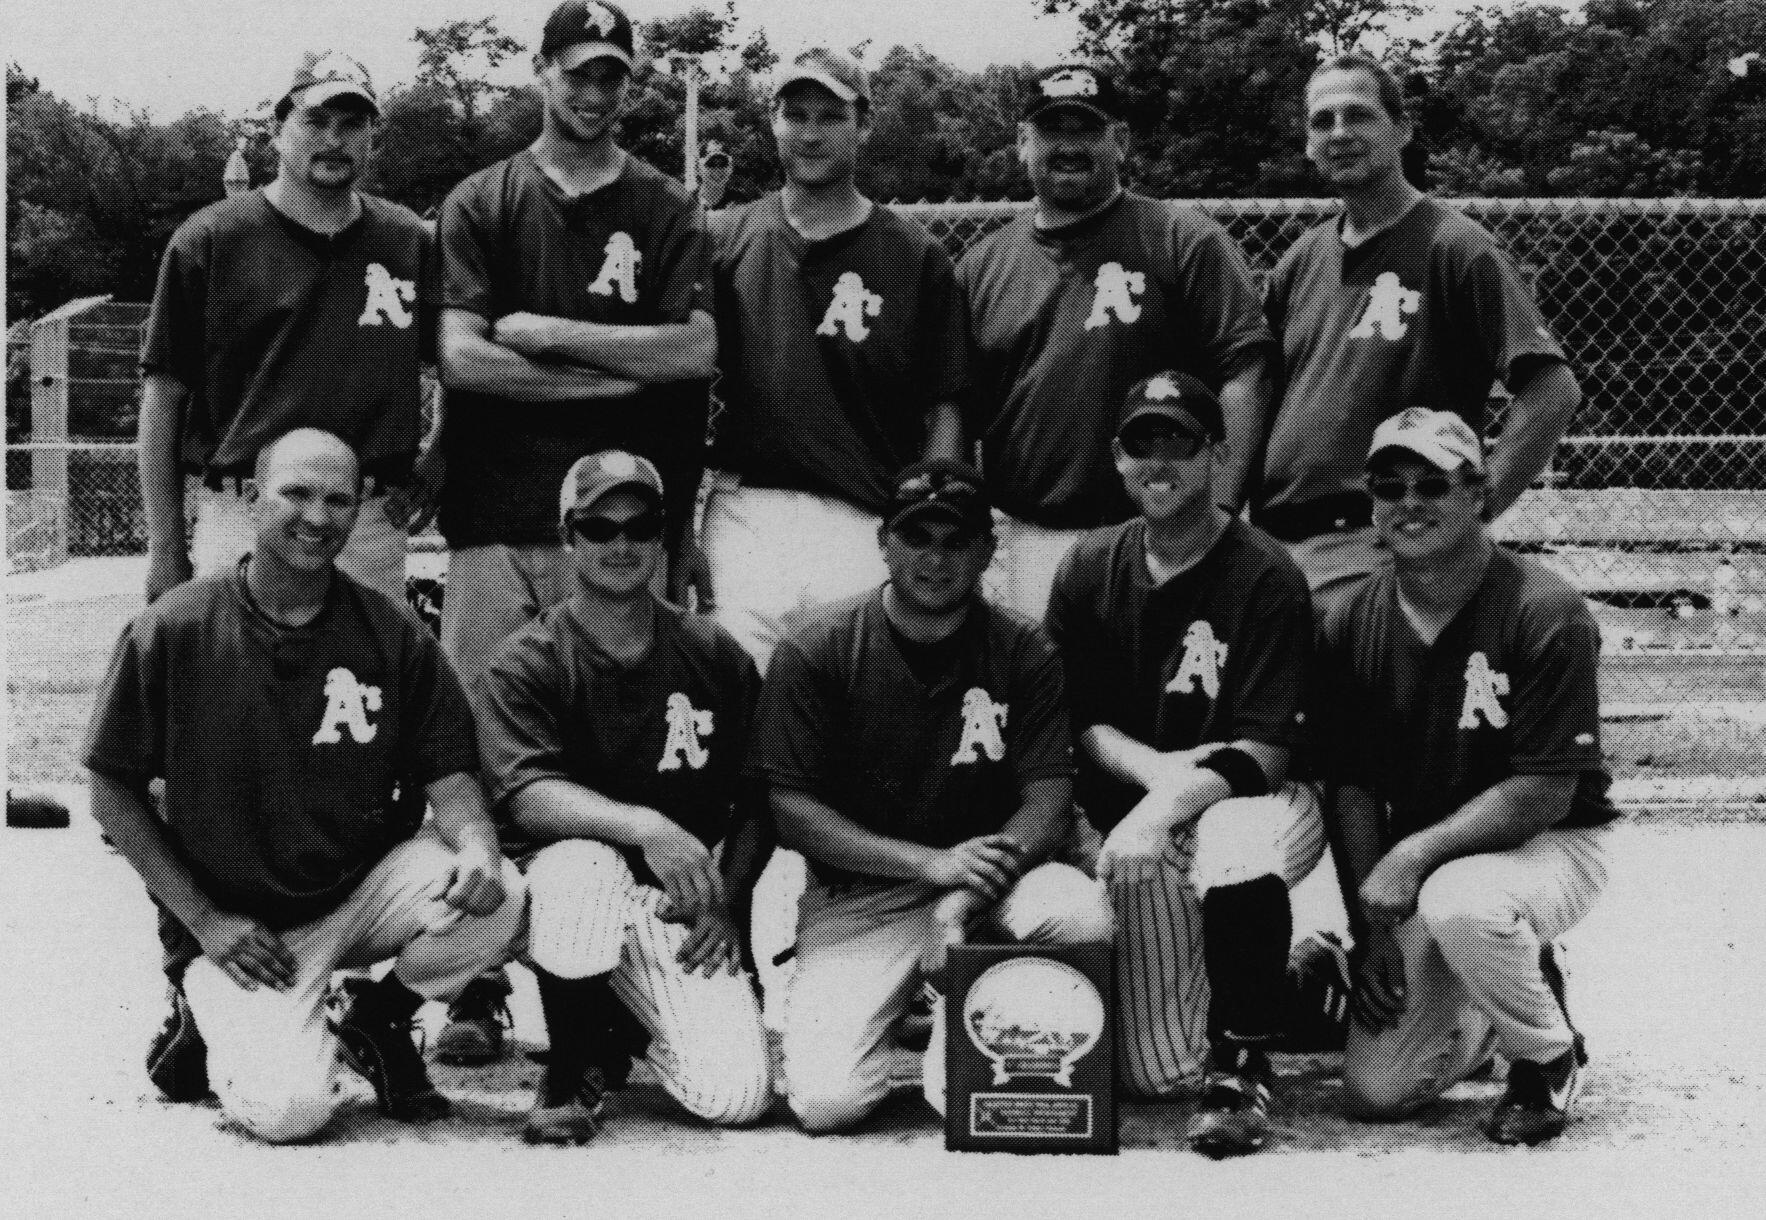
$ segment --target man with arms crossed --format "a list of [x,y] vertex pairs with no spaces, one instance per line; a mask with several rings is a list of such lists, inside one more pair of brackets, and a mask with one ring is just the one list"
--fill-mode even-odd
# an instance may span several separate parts
[[1086,535],[1069,551],[1055,580],[1045,625],[1063,655],[1079,749],[1078,803],[1104,836],[1096,867],[1115,908],[1120,1076],[1138,1096],[1165,1096],[1197,1081],[1205,1055],[1212,1054],[1200,1105],[1187,1133],[1193,1148],[1216,1157],[1253,1152],[1267,1140],[1271,1074],[1267,1052],[1289,1016],[1287,966],[1292,924],[1289,890],[1316,867],[1326,842],[1319,807],[1310,785],[1286,780],[1303,728],[1303,686],[1312,646],[1312,612],[1304,580],[1279,544],[1216,506],[1211,492],[1217,464],[1227,460],[1221,404],[1204,385],[1181,373],[1165,372],[1141,381],[1126,397],[1114,449],[1118,474],[1141,516]]
[[1216,501],[1234,507],[1265,416],[1273,345],[1243,256],[1221,226],[1191,207],[1153,200],[1122,190],[1119,173],[1130,141],[1110,75],[1087,66],[1065,66],[1039,76],[1018,127],[1018,151],[1036,194],[1035,206],[967,251],[957,268],[971,314],[973,423],[1002,520],[999,558],[987,584],[996,600],[1034,619],[1042,616],[1056,566],[1081,531],[1129,519],[1136,511],[1113,470],[1111,446],[1118,410],[1130,386],[1161,369],[1174,366],[1217,389],[1227,420],[1230,457],[1220,463]]
[[787,612],[873,589],[885,575],[873,538],[899,469],[922,456],[959,457],[961,444],[958,400],[966,369],[965,317],[949,256],[917,223],[863,197],[853,183],[859,155],[872,125],[869,84],[862,68],[844,56],[818,48],[799,56],[774,77],[772,123],[785,180],[782,190],[711,217],[717,285],[722,411],[712,453],[718,470],[706,512],[705,546],[719,619],[765,666]]
[[[450,998],[479,971],[501,962],[520,926],[525,898],[519,874],[503,858],[478,785],[472,721],[463,695],[428,631],[407,610],[335,570],[360,506],[361,476],[354,452],[335,434],[301,428],[263,445],[246,494],[258,522],[255,549],[235,567],[176,587],[124,629],[96,703],[85,750],[94,816],[157,902],[174,1011],[149,1054],[149,1075],[170,1100],[197,1101],[212,1085],[227,1115],[266,1141],[299,1141],[321,1130],[337,1107],[333,1079],[338,1049],[373,1085],[383,1113],[421,1123],[448,1113],[411,1040],[411,1018],[424,999]],[[351,981],[348,1010],[333,1033],[324,1010],[334,968],[370,966],[391,956],[395,965],[379,982]],[[165,798],[156,814],[146,788],[162,778]],[[424,801],[435,809],[433,830],[421,830]]]
[[[380,110],[365,69],[345,55],[305,54],[275,111],[274,143],[280,158],[277,178],[265,188],[210,205],[181,225],[166,249],[144,340],[139,462],[149,540],[148,601],[193,575],[227,571],[254,544],[255,510],[243,492],[263,444],[297,426],[320,427],[344,437],[361,457],[366,492],[355,529],[337,562],[343,571],[394,599],[404,598],[406,531],[429,517],[431,454],[420,459],[420,364],[434,356],[436,290],[429,232],[411,211],[355,189],[367,172]],[[194,536],[186,548],[186,477],[196,500]]]
[[1370,506],[1360,482],[1362,458],[1376,425],[1408,407],[1425,402],[1455,412],[1482,434],[1487,394],[1498,377],[1513,395],[1489,466],[1488,511],[1492,521],[1508,509],[1543,470],[1581,398],[1576,379],[1511,261],[1485,229],[1406,182],[1400,162],[1413,133],[1398,80],[1376,60],[1352,52],[1331,58],[1314,73],[1307,87],[1307,156],[1344,201],[1343,212],[1308,232],[1284,255],[1270,283],[1265,306],[1283,348],[1285,383],[1270,426],[1259,479],[1250,494],[1253,521],[1289,545],[1315,593],[1334,598],[1388,560],[1370,523]]
[[1379,425],[1366,461],[1375,525],[1395,564],[1358,585],[1323,621],[1321,694],[1331,717],[1319,763],[1335,786],[1333,838],[1357,945],[1353,1015],[1343,1072],[1346,1107],[1370,1119],[1401,1119],[1441,1094],[1499,1050],[1510,1063],[1506,1092],[1484,1126],[1498,1143],[1539,1143],[1563,1131],[1580,1082],[1584,1051],[1565,1009],[1562,981],[1544,949],[1584,918],[1605,884],[1607,824],[1615,819],[1599,742],[1598,629],[1581,596],[1540,565],[1494,544],[1485,525],[1491,476],[1478,438],[1456,413],[1414,407]]
[[605,1092],[629,1068],[628,1044],[607,1037],[603,977],[650,1033],[649,1060],[667,1090],[697,1117],[723,1125],[755,1121],[772,1101],[770,1054],[754,989],[742,966],[749,896],[770,844],[770,820],[740,796],[754,787],[739,778],[760,678],[751,659],[721,627],[657,600],[650,585],[663,562],[663,483],[652,463],[626,452],[608,451],[580,458],[560,488],[559,527],[575,569],[576,593],[503,642],[479,683],[480,732],[491,798],[509,829],[510,853],[525,860],[532,905],[527,958],[536,975],[550,1043],[544,1079],[524,1132],[530,1143],[582,1143],[597,1132]]
[[[782,841],[804,853],[813,874],[799,909],[797,968],[784,1003],[783,1065],[791,1108],[812,1133],[846,1128],[866,1116],[889,1092],[890,1031],[926,980],[942,968],[946,949],[979,923],[1018,942],[1089,943],[1108,941],[1111,915],[1100,889],[1080,871],[1048,859],[1071,826],[1071,746],[1059,657],[1038,628],[982,599],[976,587],[992,553],[991,514],[978,472],[960,463],[933,459],[903,470],[879,539],[890,580],[873,591],[814,610],[778,645],[762,696],[751,772],[766,782]],[[935,1107],[943,1108],[942,1001],[938,1002],[925,1061],[925,1093]]]

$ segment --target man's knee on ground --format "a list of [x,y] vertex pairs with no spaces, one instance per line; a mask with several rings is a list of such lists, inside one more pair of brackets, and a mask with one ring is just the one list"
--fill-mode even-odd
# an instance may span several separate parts
[[281,1089],[266,1087],[227,1097],[223,1105],[226,1114],[259,1139],[272,1144],[294,1143],[309,1139],[326,1126],[335,1112],[337,1104],[336,1094],[330,1080],[306,1081]]
[[681,1089],[679,1100],[687,1111],[707,1123],[720,1126],[744,1126],[757,1122],[767,1113],[774,1095],[770,1061],[763,1041],[758,1055],[730,1053],[705,1055],[683,1064],[682,1071],[689,1083]]
[[1114,931],[1114,916],[1108,894],[1102,886],[1071,865],[1051,863],[1038,866],[1021,878],[1008,897],[1000,918],[1007,932],[1016,940],[1031,944],[1087,944],[1111,942]]
[[812,1134],[836,1133],[854,1126],[875,1109],[881,1098],[872,1096],[850,1079],[844,1082],[828,1081],[826,1089],[813,1083],[801,1089],[793,1083],[788,1096],[790,1106],[804,1130]]
[[1341,1108],[1349,1117],[1368,1122],[1396,1122],[1408,1118],[1433,1097],[1425,1082],[1401,1070],[1402,1065],[1394,1063],[1378,1064],[1370,1058],[1366,1061],[1345,1059],[1342,1076]]
[[888,1093],[887,1070],[875,1062],[835,1052],[812,1037],[791,1038],[788,1030],[784,1059],[788,1103],[804,1129],[815,1134],[838,1131],[851,1127],[870,1113]]
[[529,955],[534,963],[562,978],[579,978],[609,972],[619,964],[626,928],[626,905],[622,898],[634,883],[629,868],[617,850],[603,842],[573,838],[554,843],[537,854],[527,868],[526,883],[529,899]]

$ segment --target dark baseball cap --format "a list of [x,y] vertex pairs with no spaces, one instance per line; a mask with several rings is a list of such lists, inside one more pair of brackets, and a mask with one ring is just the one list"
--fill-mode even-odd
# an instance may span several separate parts
[[1089,65],[1069,64],[1046,70],[1037,77],[1021,113],[1022,121],[1033,121],[1063,109],[1077,110],[1107,122],[1121,120],[1122,115],[1114,80],[1108,73]]
[[979,471],[965,463],[948,459],[928,459],[906,467],[897,478],[887,517],[889,528],[894,529],[912,520],[924,517],[940,517],[962,526],[979,530],[991,526],[992,514],[983,479]]
[[342,97],[360,98],[377,117],[381,113],[378,100],[365,67],[352,57],[337,51],[307,51],[301,56],[288,89],[274,109],[278,117],[284,117],[294,105],[318,106]]
[[608,493],[622,489],[636,491],[660,507],[664,497],[662,480],[655,466],[642,456],[619,450],[607,450],[580,457],[570,468],[561,484],[559,496],[559,517],[561,525],[568,523],[576,513],[589,510]]
[[634,65],[635,51],[633,29],[629,18],[623,10],[604,0],[565,0],[552,13],[545,24],[540,50],[542,57],[558,63],[565,70],[574,69],[595,58],[613,58],[631,69]]
[[1195,377],[1177,371],[1164,371],[1147,377],[1133,386],[1125,399],[1119,419],[1117,434],[1121,436],[1135,420],[1151,416],[1167,418],[1214,441],[1224,437],[1223,412],[1217,396]]
[[872,102],[868,74],[855,60],[824,48],[814,48],[800,54],[774,73],[770,94],[775,100],[791,85],[801,82],[812,82],[822,87],[844,102],[862,102],[867,106]]

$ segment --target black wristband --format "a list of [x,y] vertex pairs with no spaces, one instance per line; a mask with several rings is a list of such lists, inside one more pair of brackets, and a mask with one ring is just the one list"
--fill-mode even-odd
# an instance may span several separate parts
[[1238,747],[1225,747],[1196,762],[1196,766],[1214,771],[1227,782],[1235,798],[1266,796],[1270,791],[1267,778],[1261,767],[1251,755]]

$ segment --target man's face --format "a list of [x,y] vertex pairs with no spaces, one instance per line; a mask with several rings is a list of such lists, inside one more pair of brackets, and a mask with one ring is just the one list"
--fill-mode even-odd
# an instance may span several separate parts
[[1172,522],[1204,509],[1210,501],[1214,445],[1196,429],[1179,420],[1153,415],[1133,419],[1113,442],[1116,468],[1130,498],[1150,522]]
[[1373,499],[1373,520],[1381,540],[1398,559],[1417,561],[1442,560],[1472,546],[1483,528],[1482,514],[1485,501],[1485,484],[1465,482],[1463,471],[1448,473],[1419,458],[1384,459],[1369,469],[1367,484]]
[[1107,201],[1118,189],[1120,168],[1127,151],[1127,127],[1071,107],[1062,107],[1018,126],[1017,151],[1039,199],[1068,211],[1083,211]]
[[291,440],[281,445],[268,460],[261,479],[254,479],[254,512],[257,554],[275,559],[290,568],[304,572],[317,572],[331,565],[346,544],[359,512],[360,498],[358,466],[352,453],[333,446],[314,446]]
[[566,71],[556,60],[540,59],[536,66],[546,113],[556,134],[578,143],[592,143],[607,135],[623,114],[628,100],[630,72],[620,61],[609,57],[597,57]]
[[824,186],[850,178],[855,171],[860,149],[869,132],[869,117],[860,118],[858,102],[845,102],[814,82],[800,81],[787,88],[773,104],[772,129],[785,179],[805,188]]
[[993,555],[994,540],[990,530],[978,530],[934,514],[919,514],[883,532],[883,556],[896,598],[909,609],[928,615],[942,615],[956,610],[972,596]]
[[614,600],[624,600],[645,594],[664,556],[662,511],[652,499],[630,491],[615,490],[598,499],[591,507],[573,514],[568,537],[576,575],[582,590]]
[[1375,78],[1363,69],[1354,68],[1326,71],[1311,82],[1307,92],[1307,155],[1325,179],[1338,189],[1354,189],[1402,173],[1402,152],[1412,136],[1411,123],[1394,119],[1383,106]]
[[350,190],[366,172],[372,150],[375,121],[369,110],[342,98],[317,106],[295,105],[277,127],[274,143],[280,158],[280,173],[320,193]]

